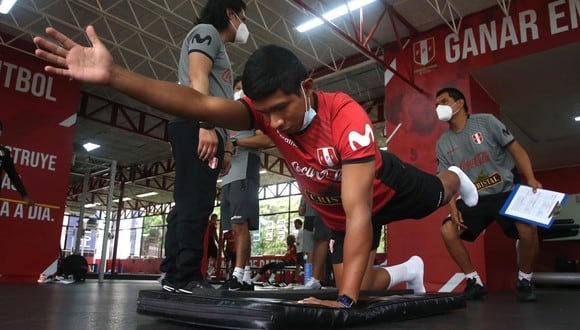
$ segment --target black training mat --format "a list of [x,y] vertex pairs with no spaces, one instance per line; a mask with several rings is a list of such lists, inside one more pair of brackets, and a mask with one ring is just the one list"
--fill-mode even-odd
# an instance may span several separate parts
[[[294,301],[309,296],[325,299],[336,299],[337,294],[336,290],[294,290],[233,292],[208,289],[198,289],[194,295],[149,290],[140,292],[137,307],[137,313],[160,317],[180,322],[203,326],[227,329],[283,329],[304,328],[317,329],[336,328],[387,321],[401,320],[443,313],[451,310],[466,307],[465,301],[460,294],[450,293],[431,293],[423,295],[414,295],[406,291],[393,291],[365,292],[357,305],[350,309],[338,309],[321,306],[299,304]],[[372,293],[381,295],[368,296]]]

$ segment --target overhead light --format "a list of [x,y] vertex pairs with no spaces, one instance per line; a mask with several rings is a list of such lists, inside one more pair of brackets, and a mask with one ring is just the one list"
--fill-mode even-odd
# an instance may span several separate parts
[[580,116],[577,116],[573,119],[577,122],[579,122],[580,120]]
[[0,0],[0,14],[8,14],[9,12],[17,1],[18,0]]
[[260,174],[264,174],[267,173],[267,170],[264,169],[259,171]]
[[90,142],[83,144],[83,146],[87,152],[89,152],[96,149],[101,147],[100,145]]
[[[121,200],[125,201],[123,202],[131,200],[131,198],[127,197],[125,197]],[[114,199],[113,201],[114,203],[118,203],[119,201],[119,199]]]
[[95,203],[89,203],[84,205],[84,208],[92,208],[96,206],[101,205],[101,203],[97,203],[99,202]]
[[158,194],[157,192],[151,191],[153,192],[149,192],[141,194],[136,195],[136,197],[143,198],[141,197],[146,197],[153,196]]
[[[377,0],[351,0],[348,4],[342,5],[322,15],[326,20],[331,21],[346,14],[350,11],[356,10],[376,1]],[[317,17],[306,22],[296,27],[296,30],[300,32],[305,32],[323,24],[323,20]]]

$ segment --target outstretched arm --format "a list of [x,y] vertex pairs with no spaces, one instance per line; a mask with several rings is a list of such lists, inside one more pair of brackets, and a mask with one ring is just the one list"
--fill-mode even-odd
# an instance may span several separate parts
[[40,48],[35,51],[36,55],[52,64],[45,67],[45,71],[50,73],[68,77],[83,82],[92,84],[107,85],[133,98],[167,113],[182,117],[187,117],[215,124],[216,126],[239,130],[250,129],[251,118],[250,114],[240,102],[202,95],[188,86],[180,86],[174,83],[156,80],[131,72],[115,64],[109,52],[100,40],[92,26],[87,26],[86,33],[93,47],[84,47],[74,42],[70,38],[51,27],[46,28],[46,33],[62,45],[58,45],[40,37],[35,37],[34,42]]

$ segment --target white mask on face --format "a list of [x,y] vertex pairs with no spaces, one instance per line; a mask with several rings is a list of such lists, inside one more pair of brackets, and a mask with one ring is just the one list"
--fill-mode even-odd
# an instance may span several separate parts
[[235,92],[233,98],[235,99],[233,100],[238,100],[242,98],[242,97],[246,95],[244,94],[243,90],[238,90],[240,91]]
[[312,107],[308,106],[308,104],[305,92],[303,87],[301,84],[301,89],[304,96],[305,107],[307,110],[305,111],[303,123],[301,128],[300,131],[304,130],[310,125],[317,114],[315,110]]
[[235,29],[236,29],[236,34],[235,38],[234,43],[239,44],[245,44],[247,41],[249,37],[250,33],[248,29],[246,24],[240,20],[239,16],[236,13],[235,15],[241,23],[240,24],[237,29],[235,27],[231,21],[230,22]]
[[459,110],[459,108],[457,111],[453,111],[452,107],[448,105],[438,105],[436,108],[437,115],[440,121],[449,122],[452,118]]

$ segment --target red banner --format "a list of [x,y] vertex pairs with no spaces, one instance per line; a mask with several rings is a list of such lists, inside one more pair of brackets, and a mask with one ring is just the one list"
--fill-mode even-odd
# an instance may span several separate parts
[[7,174],[3,170],[0,185],[0,282],[13,281],[34,281],[58,257],[60,239],[72,153],[72,143],[76,120],[76,115],[80,94],[80,85],[65,78],[48,75],[43,71],[44,63],[32,56],[0,45],[0,120],[3,124],[3,130],[0,139],[0,144],[9,149],[16,169],[30,197],[36,205],[27,205],[11,183]]

